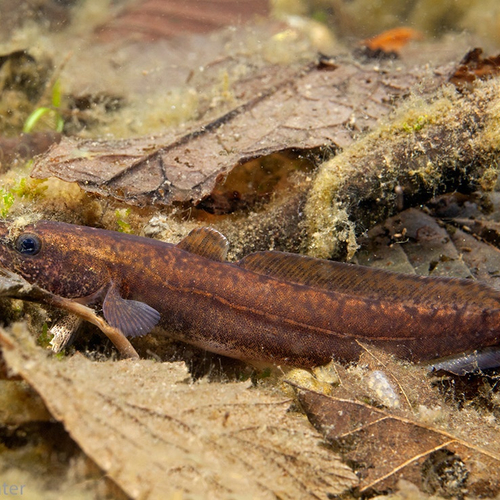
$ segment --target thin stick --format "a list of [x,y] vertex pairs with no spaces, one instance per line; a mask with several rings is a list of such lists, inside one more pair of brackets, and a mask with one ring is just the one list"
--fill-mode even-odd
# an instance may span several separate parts
[[132,345],[120,330],[109,325],[104,319],[100,317],[90,308],[73,300],[50,294],[46,298],[46,303],[75,314],[87,321],[95,325],[105,334],[118,350],[123,358],[130,359],[139,359],[139,355]]
[[139,355],[131,344],[121,331],[109,325],[104,319],[100,317],[90,308],[76,301],[62,297],[56,295],[35,285],[30,284],[22,277],[4,268],[0,267],[0,296],[11,297],[29,301],[40,302],[60,308],[72,313],[97,326],[110,340],[115,346],[123,358],[134,359],[139,359]]

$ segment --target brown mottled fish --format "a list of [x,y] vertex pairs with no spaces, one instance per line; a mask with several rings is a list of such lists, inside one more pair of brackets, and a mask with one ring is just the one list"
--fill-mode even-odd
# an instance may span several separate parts
[[333,358],[346,361],[357,360],[361,350],[359,342],[376,345],[400,357],[415,361],[429,360],[496,345],[500,338],[500,293],[484,284],[472,280],[424,277],[400,274],[292,254],[270,251],[253,253],[236,262],[226,262],[228,242],[219,232],[208,228],[194,230],[177,245],[137,236],[56,222],[41,221],[11,233],[7,223],[0,223],[0,264],[23,276],[26,280],[60,296],[90,303],[103,296],[102,309],[107,322],[129,336],[145,335],[158,323],[172,337],[214,352],[247,361],[308,367],[327,363]]

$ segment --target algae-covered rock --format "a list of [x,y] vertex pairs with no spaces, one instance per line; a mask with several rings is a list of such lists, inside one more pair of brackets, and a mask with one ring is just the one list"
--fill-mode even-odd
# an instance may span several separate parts
[[499,144],[498,134],[500,105],[498,94],[499,80],[494,78],[470,91],[462,94],[450,86],[445,87],[435,96],[428,98],[414,96],[389,120],[321,166],[310,193],[305,212],[309,236],[308,251],[312,256],[323,257],[347,255],[351,258],[357,248],[356,236],[400,209],[398,198],[403,194],[403,205],[412,206],[426,201],[436,193],[448,190],[481,188],[488,191],[494,187],[498,176],[497,163]]

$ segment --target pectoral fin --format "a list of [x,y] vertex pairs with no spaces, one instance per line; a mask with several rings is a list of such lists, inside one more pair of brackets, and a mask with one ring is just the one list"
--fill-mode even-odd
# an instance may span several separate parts
[[120,295],[114,283],[112,283],[107,293],[103,303],[103,310],[104,316],[108,323],[112,326],[119,329],[126,337],[133,337],[145,335],[160,321],[160,313],[155,309],[143,302],[123,299]]

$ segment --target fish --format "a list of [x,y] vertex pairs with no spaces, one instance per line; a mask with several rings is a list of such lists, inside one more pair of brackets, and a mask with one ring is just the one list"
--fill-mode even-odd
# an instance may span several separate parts
[[400,358],[420,362],[496,346],[500,338],[500,293],[484,283],[473,280],[409,275],[278,251],[258,251],[233,262],[227,260],[229,242],[219,231],[207,227],[195,229],[176,245],[154,239],[85,226],[42,220],[14,230],[8,222],[0,222],[0,265],[53,294],[87,304],[100,304],[106,322],[129,337],[144,335],[156,327],[155,331],[203,349],[251,363],[310,368],[328,363],[333,359],[343,362],[357,361],[366,344],[378,347]]

